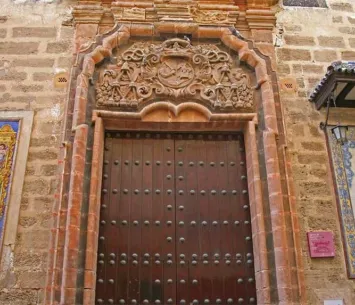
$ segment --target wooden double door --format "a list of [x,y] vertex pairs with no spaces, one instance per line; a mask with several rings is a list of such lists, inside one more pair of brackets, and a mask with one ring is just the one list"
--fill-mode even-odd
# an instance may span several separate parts
[[239,134],[207,134],[129,133],[107,132],[105,139],[105,146],[97,271],[96,304],[165,304],[257,304],[254,277],[252,241],[243,136]]

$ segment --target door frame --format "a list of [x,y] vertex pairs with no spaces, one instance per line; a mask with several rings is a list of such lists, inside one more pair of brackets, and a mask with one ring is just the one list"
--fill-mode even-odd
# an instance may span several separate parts
[[[168,103],[157,103],[152,106],[151,104],[148,112],[147,109],[142,110],[140,115],[141,119],[137,121],[137,114],[128,112],[116,112],[95,110],[93,113],[94,135],[89,204],[85,274],[85,283],[84,299],[90,300],[91,304],[95,301],[96,271],[99,232],[101,193],[101,184],[103,172],[103,163],[105,132],[107,130],[120,132],[125,131],[156,132],[162,131],[177,132],[242,132],[244,136],[244,142],[245,146],[248,189],[250,206],[253,248],[256,291],[259,304],[267,304],[270,297],[269,285],[269,277],[264,275],[269,272],[268,264],[262,195],[262,188],[259,169],[259,164],[255,131],[257,120],[256,113],[240,114],[211,114],[207,108],[196,103],[190,103],[184,106],[184,110],[196,111],[203,114],[207,120],[202,122],[185,120],[184,122],[172,123],[168,121],[170,115],[168,111],[178,107]],[[145,121],[144,119],[149,113],[161,110],[167,110],[166,115],[158,122]],[[179,116],[180,111],[173,111]]]

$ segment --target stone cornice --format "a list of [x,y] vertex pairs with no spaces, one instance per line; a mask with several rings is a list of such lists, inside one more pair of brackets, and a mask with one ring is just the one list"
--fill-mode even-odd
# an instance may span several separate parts
[[258,29],[268,30],[272,30],[276,22],[276,19],[275,14],[273,11],[264,9],[263,10],[257,9],[248,9],[246,12],[246,19],[248,26],[251,30]]
[[100,23],[102,17],[104,12],[104,8],[99,4],[94,4],[90,2],[90,3],[81,4],[74,7],[73,12],[72,12],[75,24],[88,24],[93,23],[97,24]]
[[[147,23],[151,24],[162,23],[186,22],[197,25],[222,26],[237,26],[240,28],[252,30],[257,29],[271,30],[274,26],[276,20],[274,12],[267,7],[271,0],[259,1],[253,0],[251,7],[244,11],[240,11],[239,7],[227,0],[223,0],[219,3],[213,1],[209,2],[201,0],[197,1],[187,0],[171,0],[167,2],[164,0],[140,0],[136,2],[128,0],[121,0],[111,3],[110,7],[104,6],[98,0],[82,2],[73,9],[74,23],[94,23],[99,24],[103,17],[104,13],[113,15],[114,23]],[[264,9],[259,8],[263,2]],[[256,6],[257,1],[260,5]]]

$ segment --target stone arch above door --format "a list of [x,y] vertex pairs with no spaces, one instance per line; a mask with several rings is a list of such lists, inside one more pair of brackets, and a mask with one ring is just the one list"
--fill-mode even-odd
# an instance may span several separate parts
[[[151,37],[155,34],[165,34],[173,30],[161,23],[154,28],[149,25],[118,25],[103,38],[99,46],[91,46],[81,51],[86,53],[83,62],[82,73],[77,76],[77,93],[75,97],[73,128],[85,121],[86,98],[89,87],[89,79],[93,78],[97,69],[96,65],[100,63],[106,58],[114,57],[114,50],[124,48],[122,53],[118,52],[119,57],[117,64],[105,69],[96,82],[96,108],[111,108],[115,111],[135,112],[152,102],[164,100],[175,103],[177,99],[188,99],[206,106],[213,112],[222,113],[236,112],[241,113],[255,113],[256,109],[254,93],[255,89],[260,89],[265,113],[265,127],[277,134],[276,114],[274,105],[273,90],[264,59],[257,55],[255,51],[250,49],[247,42],[237,37],[237,30],[227,28],[212,28],[197,25],[191,28],[187,27],[183,24],[175,26],[175,34],[189,34],[196,38],[192,44],[188,38],[183,39],[173,38],[153,44],[149,42],[144,43],[136,42],[127,47],[128,42],[135,37]],[[185,58],[186,69],[194,75],[187,81],[175,85],[164,79],[162,73],[167,63],[176,64],[176,57]],[[209,84],[203,79],[205,70],[198,60],[205,62],[210,65]],[[196,43],[201,39],[219,39],[225,49],[207,42]],[[132,96],[134,91],[137,99],[117,102],[120,95]],[[247,73],[235,61],[238,60],[255,70]],[[130,81],[120,81],[121,77],[132,77]],[[137,82],[139,75],[146,75],[145,79]],[[149,80],[155,72],[156,81]],[[218,94],[223,97],[220,102],[217,98]],[[229,52],[236,52],[236,56],[231,56]],[[156,60],[164,59],[159,62],[154,62],[156,54]],[[116,92],[116,101],[112,96]],[[254,77],[255,83],[250,82]],[[242,97],[238,92],[243,91]],[[111,86],[115,82],[115,89]],[[223,76],[226,80],[221,82]],[[216,57],[208,59],[208,56]]]
[[234,54],[230,54],[230,49],[222,50],[221,46],[209,43],[192,44],[190,40],[185,35],[185,39],[173,38],[155,43],[148,41],[133,41],[128,48],[116,51],[115,57],[116,65],[105,65],[104,69],[99,71],[99,78],[96,85],[96,108],[108,108],[119,111],[138,111],[148,105],[164,100],[168,100],[174,104],[181,104],[187,101],[194,101],[203,105],[215,112],[253,112],[255,107],[253,93],[249,73],[243,70]]

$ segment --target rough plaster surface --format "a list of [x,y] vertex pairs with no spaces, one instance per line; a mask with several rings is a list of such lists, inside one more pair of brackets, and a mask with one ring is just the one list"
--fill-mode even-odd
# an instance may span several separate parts
[[[355,304],[355,282],[347,277],[341,234],[334,191],[332,186],[331,171],[328,160],[324,134],[319,128],[319,124],[325,117],[323,109],[320,114],[308,100],[308,96],[325,72],[327,67],[332,61],[341,60],[355,60],[354,43],[355,35],[353,22],[355,5],[354,1],[340,1],[328,0],[329,9],[313,8],[285,8],[277,14],[277,26],[282,38],[280,47],[276,47],[276,53],[277,67],[279,80],[288,77],[296,79],[299,88],[296,93],[288,93],[281,90],[281,101],[284,111],[288,145],[291,159],[297,199],[297,209],[299,214],[307,295],[307,304],[314,305],[323,305],[323,299],[344,299],[344,304]],[[332,259],[310,259],[306,237],[306,232],[311,230],[332,230],[335,234],[336,256]],[[355,122],[353,114],[349,113],[348,120]],[[333,114],[332,121],[337,123],[337,118]]]
[[18,4],[22,1],[15,2],[4,0],[1,2],[0,19],[0,111],[33,110],[34,118],[22,195],[20,202],[20,211],[15,244],[8,245],[3,248],[0,275],[0,304],[7,305],[41,304],[47,267],[47,260],[52,211],[57,177],[56,168],[63,110],[66,94],[65,89],[54,89],[52,78],[59,69],[69,69],[71,60],[71,49],[73,33],[73,28],[69,26],[62,26],[62,21],[67,19],[68,13],[73,2],[62,1],[58,4],[50,4],[46,1],[26,1],[26,4]]

